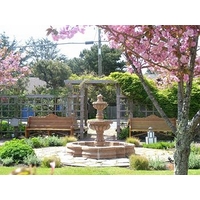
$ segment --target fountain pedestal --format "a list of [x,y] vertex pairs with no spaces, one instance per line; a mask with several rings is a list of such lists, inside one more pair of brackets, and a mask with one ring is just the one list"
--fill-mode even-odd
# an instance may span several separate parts
[[96,119],[90,120],[88,120],[89,126],[91,129],[96,131],[96,139],[93,141],[84,141],[68,143],[67,146],[67,152],[72,155],[78,157],[82,157],[98,159],[113,158],[124,158],[130,156],[130,155],[135,153],[134,146],[136,145],[132,144],[123,142],[113,141],[105,141],[103,133],[110,128],[110,124],[114,123],[113,122],[109,120],[104,120],[103,117],[103,110],[108,106],[107,102],[104,102],[101,94],[97,96],[97,101],[93,103],[93,107],[97,110]]
[[96,131],[95,147],[96,146],[104,146],[105,144],[105,140],[103,135],[104,131],[109,129],[110,128],[110,124],[114,122],[112,122],[107,120],[90,120],[88,121],[89,125],[89,126],[91,129]]

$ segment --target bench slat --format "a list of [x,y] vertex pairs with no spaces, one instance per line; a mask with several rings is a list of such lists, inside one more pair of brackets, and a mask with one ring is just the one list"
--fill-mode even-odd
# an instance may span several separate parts
[[28,118],[28,122],[26,127],[25,130],[25,137],[29,137],[30,133],[30,131],[47,131],[49,135],[53,131],[70,131],[70,135],[72,135],[74,134],[74,130],[77,129],[78,125],[76,120],[74,116],[72,118],[71,116],[67,117],[60,117],[56,115],[52,114],[50,114],[46,116],[31,116]]
[[[150,116],[143,118],[130,118],[128,122],[129,128],[129,137],[131,137],[131,132],[138,131],[145,131],[146,134],[147,132],[149,127],[152,127],[153,129],[153,131],[158,132],[160,131],[165,132],[171,132],[171,129],[165,121],[164,119],[159,117],[155,115],[150,115]],[[170,118],[170,120],[175,127],[176,125],[176,119],[174,118]]]

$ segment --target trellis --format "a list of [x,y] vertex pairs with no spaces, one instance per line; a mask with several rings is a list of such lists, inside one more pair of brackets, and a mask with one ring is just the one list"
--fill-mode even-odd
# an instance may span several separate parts
[[[0,98],[0,138],[5,137],[9,137],[14,134],[12,133],[16,131],[14,126],[18,126],[18,131],[17,129],[18,134],[23,133],[24,133],[23,124],[26,124],[28,116],[32,116],[47,115],[51,113],[55,113],[57,115],[62,116],[66,116],[68,108],[66,106],[67,97],[59,97],[52,95],[28,95],[24,96],[10,95],[1,95]],[[13,125],[13,121],[15,125]]]
[[[116,114],[117,126],[117,137],[121,130],[121,125],[128,121],[128,118],[134,116],[145,117],[151,114],[155,114],[156,112],[154,108],[150,109],[147,109],[147,105],[142,106],[140,105],[134,105],[128,98],[121,94],[120,86],[117,82],[109,80],[65,80],[66,87],[68,87],[69,91],[67,95],[60,97],[52,95],[35,95],[17,96],[11,95],[13,96],[0,95],[0,139],[4,134],[13,135],[14,127],[10,126],[12,123],[17,121],[18,124],[26,124],[28,116],[36,116],[41,115],[45,116],[51,113],[53,113],[59,116],[66,116],[71,115],[71,112],[75,114],[80,126],[80,136],[82,140],[85,130],[85,126],[87,126],[88,114],[87,102],[88,100],[88,94],[87,85],[93,85],[102,84],[107,85],[109,84],[116,88],[116,107],[111,107],[113,108],[108,111]],[[18,132],[23,134],[24,130],[18,127]],[[5,125],[1,122],[7,122],[7,125]]]
[[[69,107],[68,105],[69,111],[68,109],[69,114],[71,113],[75,113],[77,117],[77,115],[79,115],[80,123],[80,137],[83,138],[84,128],[85,125],[87,125],[88,115],[87,105],[88,97],[87,85],[91,85],[102,84],[107,85],[109,84],[116,88],[116,103],[117,123],[117,136],[120,132],[120,128],[121,120],[123,119],[122,114],[123,113],[129,113],[129,110],[125,109],[121,109],[121,104],[122,100],[127,98],[125,96],[121,94],[120,87],[118,83],[114,81],[110,80],[65,80],[65,85],[69,88],[71,92],[68,96],[68,101]],[[128,105],[127,108],[129,107]],[[78,108],[80,109],[75,109]]]

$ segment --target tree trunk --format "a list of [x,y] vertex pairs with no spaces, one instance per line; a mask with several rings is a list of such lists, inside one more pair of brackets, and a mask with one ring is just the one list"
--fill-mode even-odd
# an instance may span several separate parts
[[184,133],[179,132],[177,135],[176,144],[174,156],[175,166],[174,171],[175,175],[188,175],[189,161],[190,151],[190,147],[193,140],[191,136],[192,136],[192,134],[188,132],[184,132]]

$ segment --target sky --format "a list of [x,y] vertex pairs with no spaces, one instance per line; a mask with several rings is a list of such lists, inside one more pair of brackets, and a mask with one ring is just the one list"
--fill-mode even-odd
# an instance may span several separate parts
[[[46,37],[46,29],[52,26],[58,29],[67,24],[71,25],[75,25],[114,24],[175,24],[173,23],[181,24],[179,20],[182,19],[184,24],[191,24],[187,22],[190,14],[188,10],[189,5],[184,3],[184,1],[181,3],[169,0],[163,5],[153,3],[157,1],[155,0],[147,1],[149,0],[144,0],[132,3],[134,1],[128,0],[123,0],[123,5],[116,2],[115,4],[106,0],[97,1],[85,0],[75,0],[71,1],[63,0],[19,0],[7,0],[1,2],[0,23],[0,33],[6,32],[4,33],[11,38],[15,38],[20,44],[22,44],[31,37],[37,39],[47,38],[53,41],[51,36]],[[58,43],[78,43],[88,41],[98,41],[98,33],[97,28],[91,27],[83,34],[78,34],[72,39],[59,40]],[[69,58],[78,57],[80,52],[85,48],[90,49],[92,45],[67,44],[57,46],[61,51],[64,54]],[[199,24],[194,21],[199,19],[194,15],[199,13],[194,9],[198,9],[198,6],[192,8],[192,19],[193,23]],[[180,9],[175,9],[177,5]],[[166,9],[166,13],[164,9]]]
[[[0,4],[2,8],[0,14],[0,33],[6,32],[5,33],[7,37],[8,35],[10,39],[16,39],[19,44],[22,45],[29,39],[32,37],[35,39],[39,39],[46,38],[53,42],[60,43],[84,43],[87,41],[98,41],[98,31],[96,26],[87,28],[84,34],[79,33],[71,39],[67,39],[58,41],[54,41],[50,36],[46,37],[46,29],[52,26],[58,30],[63,27],[67,24],[73,25],[74,24],[84,24],[81,21],[81,15],[79,15],[78,10],[73,13],[69,14],[69,4],[62,0],[58,0],[51,3],[53,1],[31,0],[6,0]],[[64,55],[65,55],[69,58],[78,57],[80,52],[84,49],[90,49],[92,45],[78,44],[65,44],[61,45],[58,45],[58,47]],[[80,18],[77,22],[76,17]],[[59,4],[60,1],[64,4]]]

